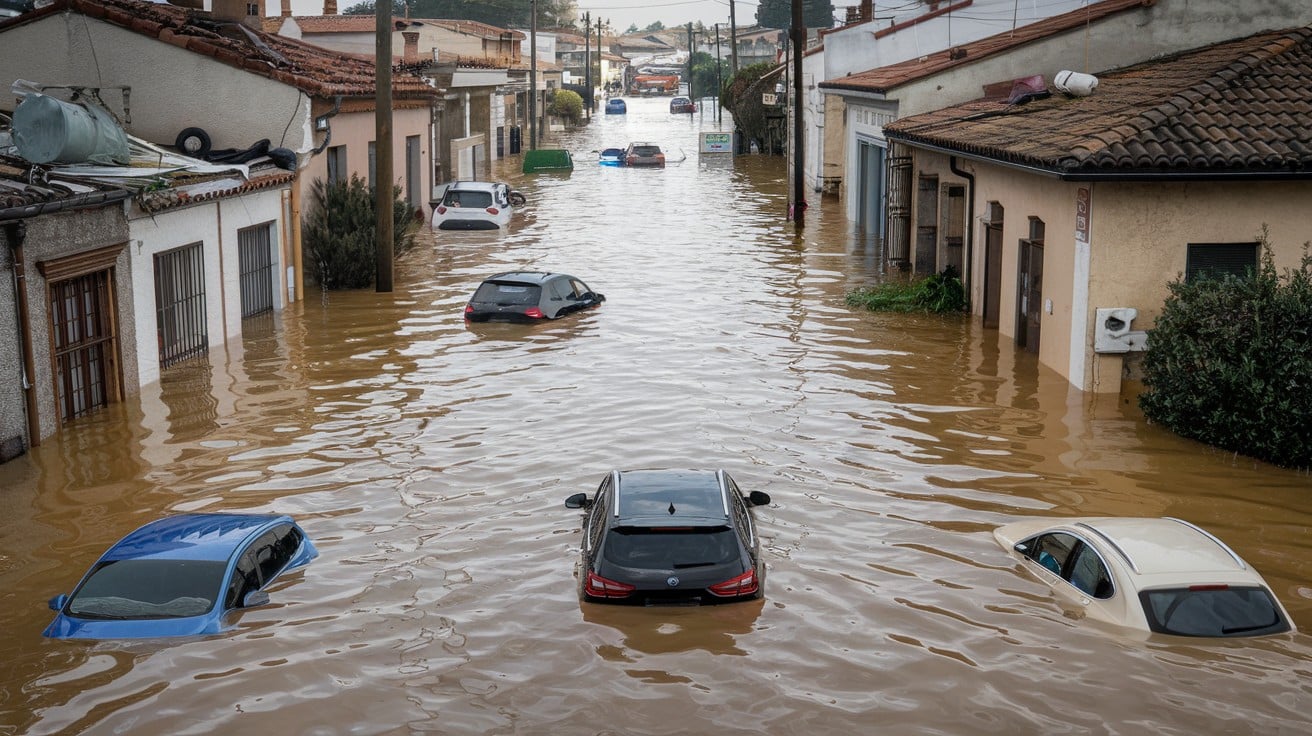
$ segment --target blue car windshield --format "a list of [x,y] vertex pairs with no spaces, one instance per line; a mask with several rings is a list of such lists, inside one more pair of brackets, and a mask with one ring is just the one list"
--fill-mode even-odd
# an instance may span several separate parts
[[66,612],[73,616],[98,619],[154,619],[177,618],[202,615],[212,609],[220,591],[227,563],[222,561],[142,559],[102,562],[88,577],[68,602]]

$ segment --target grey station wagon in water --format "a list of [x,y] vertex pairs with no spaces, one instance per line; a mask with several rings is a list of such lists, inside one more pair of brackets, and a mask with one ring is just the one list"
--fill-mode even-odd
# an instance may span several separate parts
[[585,309],[595,308],[605,301],[605,296],[595,292],[578,278],[567,274],[544,272],[521,271],[501,273],[488,278],[478,288],[464,309],[465,320],[473,322],[500,321],[532,322],[544,319],[554,319]]
[[580,492],[564,500],[567,508],[586,509],[578,577],[580,597],[585,601],[650,605],[698,605],[763,598],[765,569],[751,508],[771,502],[769,495],[758,490],[744,496],[732,478],[722,470],[647,469],[610,472],[602,481],[594,497]]

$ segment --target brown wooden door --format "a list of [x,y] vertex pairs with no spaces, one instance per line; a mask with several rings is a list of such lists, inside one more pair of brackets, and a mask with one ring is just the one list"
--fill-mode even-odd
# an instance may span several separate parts
[[1016,342],[1028,352],[1037,353],[1039,349],[1042,306],[1043,247],[1030,241],[1022,241],[1019,254],[1017,335]]
[[985,235],[985,268],[983,288],[983,327],[998,329],[1000,318],[1000,303],[1002,248],[1002,223],[991,223],[986,226]]

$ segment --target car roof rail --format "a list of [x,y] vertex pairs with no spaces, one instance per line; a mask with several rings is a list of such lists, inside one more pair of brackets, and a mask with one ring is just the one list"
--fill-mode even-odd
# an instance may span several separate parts
[[1208,538],[1223,550],[1239,565],[1240,569],[1247,569],[1246,563],[1227,545],[1214,535],[1202,528],[1185,520],[1174,517],[1163,517],[1163,518],[1180,523],[1198,532]]
[[1113,550],[1122,557],[1135,573],[1141,572],[1131,557],[1113,540],[1101,531],[1085,522],[1076,522],[1073,526],[1087,530],[1095,535],[1105,543]]
[[617,469],[612,471],[612,484],[614,488],[613,494],[614,496],[614,517],[617,518],[620,516],[620,473]]
[[723,469],[716,470],[716,476],[719,487],[725,518],[729,520],[730,514],[729,509],[727,484],[725,478],[725,473]]

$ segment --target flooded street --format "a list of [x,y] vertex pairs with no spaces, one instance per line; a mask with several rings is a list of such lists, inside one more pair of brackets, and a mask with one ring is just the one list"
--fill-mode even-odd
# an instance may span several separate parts
[[[0,470],[0,734],[411,734],[1087,734],[1306,734],[1312,720],[1312,479],[1186,442],[1144,422],[1133,405],[1069,392],[1066,382],[972,318],[872,314],[847,308],[843,294],[880,277],[878,249],[852,233],[836,200],[813,201],[801,235],[785,220],[787,174],[782,157],[698,158],[697,131],[716,129],[709,115],[672,116],[664,98],[629,101],[627,116],[597,116],[589,127],[546,143],[573,151],[573,173],[522,175],[514,158],[495,174],[528,196],[509,233],[425,232],[397,265],[394,292],[317,293],[197,362],[167,371],[162,384],[71,427]],[[1049,588],[1011,562],[990,532],[1022,516],[1178,516],[1210,529],[1265,575],[1303,632],[1222,642],[1137,637],[1065,614]],[[231,633],[201,640],[90,643],[42,639],[49,597],[69,590],[105,547],[136,527],[168,512],[235,509],[292,514],[310,534],[322,556],[271,587],[272,604],[243,613]],[[636,609],[579,603],[574,582],[582,516],[562,505],[568,494],[593,491],[611,468],[725,467],[743,488],[774,497],[755,511],[768,565],[765,601],[717,607]],[[519,268],[573,273],[608,298],[602,308],[540,325],[464,324],[462,306],[484,276]],[[664,170],[598,167],[593,150],[655,141],[671,161]]]

